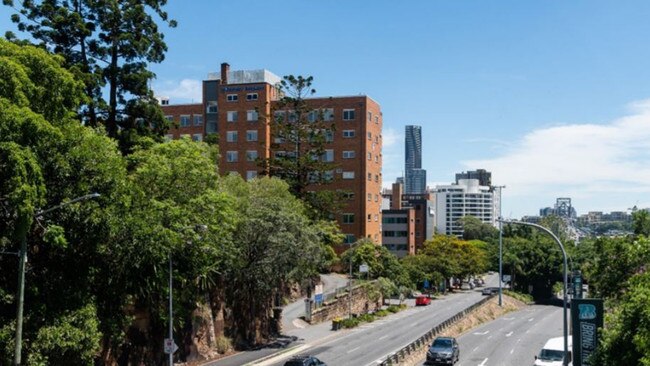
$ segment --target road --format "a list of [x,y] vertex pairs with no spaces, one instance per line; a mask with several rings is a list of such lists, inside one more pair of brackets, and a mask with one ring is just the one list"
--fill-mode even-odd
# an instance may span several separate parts
[[533,305],[518,311],[507,314],[493,321],[476,328],[458,338],[460,349],[460,359],[456,366],[507,366],[532,365],[534,361],[534,356],[538,354],[544,344],[549,338],[561,336],[563,332],[562,307],[553,306]]
[[[479,289],[451,294],[435,300],[427,307],[414,307],[389,317],[349,330],[343,330],[323,339],[305,340],[300,353],[314,355],[330,365],[351,366],[375,365],[382,361],[390,354],[400,349],[425,333],[435,326],[458,312],[483,298]],[[278,358],[264,365],[282,366],[285,359]],[[487,285],[493,286],[497,279],[492,275]]]

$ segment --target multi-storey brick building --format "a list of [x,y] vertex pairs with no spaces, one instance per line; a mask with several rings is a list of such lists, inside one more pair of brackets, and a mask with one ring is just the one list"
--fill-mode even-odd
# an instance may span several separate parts
[[[282,79],[266,70],[240,71],[230,71],[229,65],[224,63],[220,73],[210,74],[204,82],[202,103],[178,105],[161,105],[165,115],[179,126],[169,131],[168,138],[177,138],[183,135],[191,135],[194,140],[202,140],[205,135],[218,133],[221,158],[219,168],[223,175],[234,171],[247,179],[253,179],[261,170],[257,163],[258,158],[268,158],[273,154],[282,152],[272,150],[273,140],[269,119],[280,96],[277,83]],[[346,190],[349,198],[337,219],[348,243],[367,236],[377,242],[381,241],[382,131],[382,115],[380,105],[366,95],[306,99],[308,106],[321,111],[326,121],[333,123],[335,128],[328,136],[326,152],[322,158],[335,164],[335,169],[330,173],[334,182],[315,189]]]

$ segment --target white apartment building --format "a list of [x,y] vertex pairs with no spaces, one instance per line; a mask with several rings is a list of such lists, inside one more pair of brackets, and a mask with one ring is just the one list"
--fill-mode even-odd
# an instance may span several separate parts
[[463,228],[458,220],[465,216],[473,216],[484,222],[494,226],[498,226],[496,221],[499,210],[498,203],[498,192],[493,192],[489,186],[481,186],[478,179],[459,179],[456,184],[437,186],[435,190],[436,218],[436,233],[440,234],[449,235],[462,236],[463,232]]

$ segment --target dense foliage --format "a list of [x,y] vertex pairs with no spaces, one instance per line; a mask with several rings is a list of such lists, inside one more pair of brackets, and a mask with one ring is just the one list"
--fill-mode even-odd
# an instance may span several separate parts
[[[286,281],[300,281],[324,266],[323,243],[336,237],[335,229],[307,217],[304,205],[292,196],[286,183],[268,178],[245,182],[235,177],[218,177],[216,147],[187,140],[143,144],[130,155],[123,156],[115,140],[105,135],[102,129],[81,126],[75,115],[84,97],[84,86],[66,69],[64,60],[32,46],[19,46],[0,39],[0,73],[7,76],[0,78],[0,252],[0,305],[0,364],[9,364],[13,354],[18,266],[15,254],[23,238],[27,243],[28,267],[26,277],[23,341],[23,360],[32,365],[60,364],[85,365],[113,363],[152,364],[162,362],[162,342],[166,332],[169,262],[173,261],[174,331],[180,359],[187,357],[195,330],[193,312],[200,307],[209,307],[211,316],[225,318],[225,332],[241,344],[260,343],[274,331],[271,307]],[[92,192],[101,193],[99,199],[66,205],[35,220],[34,215],[39,209],[53,207]]]

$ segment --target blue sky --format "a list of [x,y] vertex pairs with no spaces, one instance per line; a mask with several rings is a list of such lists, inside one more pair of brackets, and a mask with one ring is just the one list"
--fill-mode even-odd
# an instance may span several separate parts
[[[267,69],[278,75],[313,75],[318,96],[367,94],[381,104],[384,118],[384,186],[388,186],[402,172],[404,125],[415,124],[423,125],[423,162],[429,185],[452,182],[457,171],[480,168],[492,170],[494,183],[508,186],[503,192],[503,214],[508,217],[537,214],[540,207],[551,206],[557,197],[571,197],[578,212],[624,210],[635,205],[650,208],[650,20],[650,1],[624,1],[466,1],[462,0],[434,1],[267,1],[172,0],[166,9],[180,26],[165,31],[169,49],[165,62],[152,66],[158,77],[153,86],[159,94],[171,96],[173,102],[199,101],[200,81],[226,61],[235,69]],[[0,29],[15,29],[8,21],[9,9],[0,7]]]

